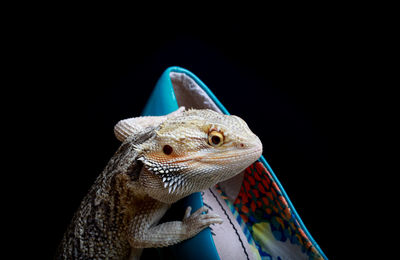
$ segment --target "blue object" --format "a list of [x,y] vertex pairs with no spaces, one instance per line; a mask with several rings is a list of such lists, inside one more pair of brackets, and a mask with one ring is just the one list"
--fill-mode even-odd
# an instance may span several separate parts
[[[173,72],[184,73],[196,82],[206,93],[224,114],[230,114],[203,82],[196,76],[188,70],[174,66],[165,70],[158,81],[141,115],[151,115],[155,116],[168,114],[178,109],[178,105],[169,73]],[[218,255],[209,227],[194,237],[168,248],[169,252],[174,259],[220,259]],[[293,213],[296,217],[301,227],[309,238],[314,247],[316,248],[324,259],[327,259],[315,241],[311,236],[304,225],[294,208],[282,186],[264,157],[262,156],[260,160],[271,174],[274,180],[279,187],[287,201]],[[178,210],[174,209],[177,219],[182,218],[186,207],[190,205],[193,213],[203,205],[202,199],[200,193],[196,193],[183,199],[177,203]]]

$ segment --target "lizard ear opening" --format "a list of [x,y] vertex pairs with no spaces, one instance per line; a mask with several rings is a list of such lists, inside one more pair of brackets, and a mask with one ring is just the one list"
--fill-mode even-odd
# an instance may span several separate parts
[[150,116],[136,117],[122,120],[117,123],[114,128],[114,133],[117,139],[122,142],[130,135],[138,135],[146,129],[151,128],[156,128],[168,118],[178,116],[182,114],[186,107],[180,107],[179,109],[167,115],[161,116]]

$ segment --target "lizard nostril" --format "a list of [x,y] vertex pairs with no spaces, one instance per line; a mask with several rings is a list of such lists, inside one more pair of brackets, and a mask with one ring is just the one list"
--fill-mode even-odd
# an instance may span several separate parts
[[240,143],[240,147],[243,148],[246,146],[242,143]]
[[163,150],[164,154],[169,155],[172,153],[173,149],[170,145],[164,145]]

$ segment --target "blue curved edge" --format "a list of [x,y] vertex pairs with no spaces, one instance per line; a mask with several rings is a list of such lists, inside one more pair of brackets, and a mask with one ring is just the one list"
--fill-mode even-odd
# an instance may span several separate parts
[[[169,76],[171,72],[175,72],[184,73],[193,79],[207,94],[221,110],[225,114],[230,114],[227,110],[206,85],[195,75],[191,72],[183,68],[177,66],[173,66],[166,69],[158,81],[141,115],[165,115],[178,109],[178,106],[171,81]],[[219,259],[219,257],[209,228],[201,232],[193,238],[185,241],[175,246],[173,255],[178,259],[185,259],[189,257],[192,259]],[[325,260],[327,258],[309,232],[298,214],[284,189],[270,166],[264,157],[261,155],[260,161],[268,170],[287,201],[295,217],[298,221],[301,227],[308,237],[313,246],[314,246]],[[200,193],[196,193],[184,199],[181,203],[185,206],[182,210],[182,217],[185,208],[189,205],[192,207],[192,211],[194,211],[203,205],[202,199]],[[196,248],[196,252],[193,252],[192,248]]]

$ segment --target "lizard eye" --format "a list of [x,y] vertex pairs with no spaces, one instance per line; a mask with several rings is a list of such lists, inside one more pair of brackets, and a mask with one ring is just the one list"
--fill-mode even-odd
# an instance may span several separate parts
[[219,132],[214,130],[209,133],[208,139],[208,143],[212,146],[217,147],[222,145],[224,141],[224,136]]
[[173,152],[173,148],[172,147],[168,145],[164,145],[163,150],[164,154],[169,155]]

